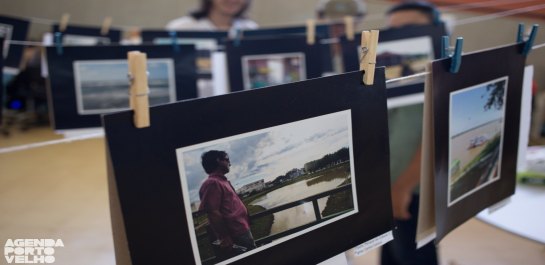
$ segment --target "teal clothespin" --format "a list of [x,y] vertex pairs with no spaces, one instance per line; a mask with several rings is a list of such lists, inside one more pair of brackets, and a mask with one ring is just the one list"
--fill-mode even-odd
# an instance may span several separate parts
[[239,46],[241,41],[242,35],[242,30],[239,28],[238,27],[235,31],[235,36],[233,42],[234,46],[237,47]]
[[531,50],[537,34],[537,30],[539,26],[538,24],[534,24],[531,31],[530,35],[527,41],[525,42],[524,40],[524,29],[525,27],[523,23],[519,23],[517,37],[517,43],[519,43],[523,42],[525,43],[522,52],[523,56],[527,56]]
[[438,25],[442,22],[440,18],[441,16],[441,14],[439,10],[435,8],[432,13],[433,19],[433,23],[434,25]]
[[458,72],[461,65],[462,56],[463,38],[461,37],[457,37],[454,52],[451,56],[450,54],[449,49],[450,44],[449,37],[447,36],[443,36],[442,41],[441,58],[451,58],[451,63],[449,71],[452,73],[456,73]]
[[175,31],[169,31],[169,35],[171,39],[171,44],[174,51],[174,52],[178,53],[180,50],[180,46],[179,48],[177,34]]
[[56,48],[58,56],[63,54],[62,37],[62,33],[60,32],[55,32],[54,35],[54,41]]

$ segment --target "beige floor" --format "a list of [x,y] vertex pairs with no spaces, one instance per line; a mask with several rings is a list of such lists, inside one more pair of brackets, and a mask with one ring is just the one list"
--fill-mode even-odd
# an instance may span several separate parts
[[[61,238],[66,246],[56,251],[56,264],[98,264],[103,265],[114,264],[113,242],[111,232],[106,177],[104,139],[93,139],[43,147],[10,153],[0,154],[0,241],[3,245],[7,239],[24,238]],[[476,220],[472,219],[447,236],[439,245],[442,264],[449,265],[493,265],[511,264],[540,265],[545,264],[545,246],[516,236]],[[16,132],[9,138],[0,137],[0,148],[28,143],[59,139],[49,128],[37,128],[25,133]],[[377,264],[378,252],[374,251],[356,260],[358,264]]]

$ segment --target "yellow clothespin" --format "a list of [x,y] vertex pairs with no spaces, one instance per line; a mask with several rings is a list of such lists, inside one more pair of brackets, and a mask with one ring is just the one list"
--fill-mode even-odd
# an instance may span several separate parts
[[353,16],[345,16],[344,19],[345,29],[345,33],[347,40],[351,40],[350,41],[354,40],[355,35],[354,26],[354,20]]
[[103,21],[101,29],[100,34],[104,36],[105,35],[107,35],[110,29],[110,27],[112,23],[112,17],[105,17]]
[[149,107],[149,102],[148,95],[149,91],[148,87],[147,66],[147,55],[138,51],[132,51],[128,53],[129,76],[130,82],[130,106],[134,113],[134,123],[136,128],[144,128],[150,126]]
[[315,42],[315,35],[316,29],[315,25],[316,23],[314,19],[309,19],[306,21],[307,31],[306,29],[307,43],[309,45],[313,45]]
[[66,29],[67,28],[70,17],[70,14],[68,13],[64,13],[61,18],[59,25],[59,30],[60,32],[64,32]]
[[370,31],[363,31],[361,41],[361,53],[362,51],[360,62],[360,70],[364,70],[363,84],[367,85],[372,85],[374,82],[374,77],[376,61],[376,49],[378,44],[379,30],[372,30]]

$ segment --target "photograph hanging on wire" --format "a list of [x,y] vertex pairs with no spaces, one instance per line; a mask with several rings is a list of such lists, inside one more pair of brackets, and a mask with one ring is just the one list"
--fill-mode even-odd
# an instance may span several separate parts
[[[90,60],[74,61],[73,66],[78,114],[82,115],[107,113],[116,111],[127,110],[129,107],[129,80],[127,75],[128,71],[128,63],[126,59],[120,59],[116,60]],[[150,106],[173,102],[176,100],[176,88],[174,72],[174,63],[172,59],[152,59],[147,60],[148,81],[149,89],[149,102]]]
[[[424,72],[425,72],[426,64],[434,59],[434,54],[433,41],[431,36],[422,36],[410,38],[380,42],[377,47],[376,66],[386,66],[386,79],[388,80]],[[388,88],[424,82],[425,77],[419,77],[387,84]],[[358,48],[358,53],[361,59],[361,47]]]
[[246,90],[294,82],[304,80],[306,79],[306,75],[305,54],[298,52],[296,53],[286,53],[259,55],[252,55],[242,56],[242,72],[244,85],[244,89]]
[[[211,59],[211,52],[218,50],[218,44],[215,38],[176,38],[176,44],[191,44],[195,45],[198,55],[196,63],[197,71],[202,74],[206,73],[210,74],[212,70]],[[163,45],[172,44],[172,38],[168,38],[154,38],[152,43],[159,45]]]
[[107,37],[90,36],[80,35],[70,34],[67,34],[63,35],[62,41],[64,45],[82,45],[86,46],[101,45],[109,45],[111,42],[109,38]]
[[[228,137],[177,149],[176,152],[184,202],[193,250],[197,264],[227,264],[349,216],[358,213],[353,157],[351,110],[338,112]],[[225,176],[248,211],[251,231],[257,248],[249,251],[239,248],[226,257],[220,258],[219,249],[215,233],[211,228],[207,213],[201,206],[200,190],[203,183],[208,177],[201,164],[201,155],[212,150],[223,151],[228,156],[229,166]]]
[[449,144],[449,170],[448,207],[500,178],[503,139],[505,119],[505,105],[507,92],[508,76],[503,77],[450,93]]
[[13,28],[13,26],[12,25],[0,23],[0,38],[2,38],[4,39],[3,48],[3,53],[2,55],[4,59],[8,57],[7,56],[9,51],[9,46],[10,46],[8,41],[10,41],[12,36]]

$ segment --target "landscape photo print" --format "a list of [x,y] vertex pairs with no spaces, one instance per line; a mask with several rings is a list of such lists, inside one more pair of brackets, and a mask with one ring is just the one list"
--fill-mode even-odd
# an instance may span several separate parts
[[[347,110],[224,138],[177,149],[176,151],[185,207],[196,264],[227,264],[351,215],[358,212],[356,193],[352,147],[351,110]],[[248,214],[248,222],[255,245],[255,249],[235,244],[226,250],[220,246],[221,240],[216,236],[218,228],[209,214],[212,203],[205,193],[209,186],[207,179],[217,177],[204,171],[205,155],[220,151],[221,159],[228,162],[217,162],[226,168],[224,176],[242,203]]]
[[450,93],[450,122],[449,173],[448,206],[452,205],[476,191],[500,178],[502,151],[505,117],[505,106],[507,90],[508,77],[506,76]]

